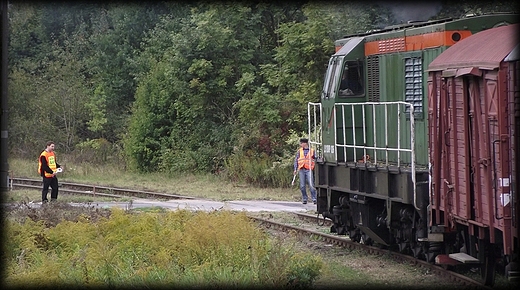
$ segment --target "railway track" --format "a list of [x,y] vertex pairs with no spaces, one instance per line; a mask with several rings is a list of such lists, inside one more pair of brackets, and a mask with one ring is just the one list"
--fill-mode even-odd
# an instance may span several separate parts
[[[441,275],[449,280],[479,289],[492,289],[475,280],[465,276],[421,260],[418,260],[411,256],[351,241],[348,237],[328,234],[296,226],[258,217],[250,216],[250,218],[256,221],[262,226],[282,231],[292,231],[302,235],[317,237],[324,242],[340,246],[345,248],[361,250],[370,254],[381,254],[388,255],[398,261],[407,262],[436,274]],[[155,199],[159,200],[168,199],[194,199],[196,198],[186,196],[164,193],[120,188],[67,182],[60,182],[60,193],[118,198],[127,197],[133,197]],[[14,189],[41,189],[41,180],[25,178],[12,178],[10,187]],[[318,225],[323,226],[331,226],[330,220],[313,215],[302,213],[295,213],[300,219],[309,222],[314,222]]]
[[[95,185],[91,185],[67,182],[59,182],[59,189],[60,193],[95,196],[116,198],[129,197],[147,198],[163,200],[166,199],[195,199],[192,197],[165,193],[128,189],[113,187]],[[41,179],[17,178],[13,178],[9,180],[11,189],[42,189],[42,183]]]
[[[409,263],[415,266],[441,276],[450,281],[456,282],[473,289],[481,289],[490,290],[494,288],[486,286],[480,282],[468,277],[422,260],[419,260],[411,256],[388,250],[351,241],[348,237],[324,233],[313,230],[307,229],[297,226],[290,225],[263,218],[255,217],[250,217],[259,223],[264,227],[282,231],[292,231],[302,235],[312,236],[310,237],[318,238],[324,242],[353,250],[356,249],[370,254],[379,255],[384,255],[389,256],[396,261]],[[331,225],[331,221],[327,219],[319,218],[317,216],[304,213],[294,213],[301,219],[310,222],[314,222],[326,226]]]

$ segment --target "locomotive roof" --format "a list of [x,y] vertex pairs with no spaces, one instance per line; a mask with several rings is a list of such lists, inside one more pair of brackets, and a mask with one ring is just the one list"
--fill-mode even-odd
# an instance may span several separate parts
[[405,35],[407,36],[431,33],[431,32],[453,30],[469,30],[475,33],[485,27],[490,28],[490,25],[496,25],[498,21],[513,23],[517,22],[518,14],[510,13],[492,13],[473,16],[468,16],[457,19],[449,18],[425,21],[419,21],[385,27],[384,29],[367,31],[368,32],[348,35],[335,41],[336,45],[340,44],[342,45],[348,38],[357,37],[364,37],[371,40],[387,39]]
[[348,38],[358,36],[365,36],[382,33],[400,30],[407,28],[419,27],[426,26],[434,24],[443,23],[454,20],[451,18],[445,18],[445,19],[425,21],[410,21],[407,23],[403,24],[399,24],[385,27],[381,29],[374,30],[370,30],[366,32],[362,33],[357,33],[344,36],[343,38]]
[[502,61],[512,52],[519,42],[517,36],[518,29],[520,28],[520,24],[511,24],[513,25],[502,26],[482,31],[455,44],[449,48],[430,63],[427,71],[433,71],[444,70],[450,68],[454,69],[459,68],[477,67],[480,69],[496,69]]

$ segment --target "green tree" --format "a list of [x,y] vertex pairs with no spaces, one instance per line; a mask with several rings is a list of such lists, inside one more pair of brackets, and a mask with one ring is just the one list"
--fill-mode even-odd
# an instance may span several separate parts
[[[69,29],[74,12],[66,13],[61,7],[30,2],[26,3],[15,2],[11,5],[10,16],[10,48],[9,106],[10,110],[9,123],[11,134],[9,141],[10,147],[22,156],[33,156],[41,151],[44,143],[50,139],[55,141],[61,150],[70,151],[79,139],[84,128],[85,118],[83,103],[89,96],[89,82],[86,78],[84,65],[82,57],[84,53],[86,34],[84,21],[77,21],[75,29]],[[64,13],[52,14],[58,10]]]
[[279,44],[275,49],[274,62],[261,65],[261,73],[265,81],[263,87],[248,89],[244,92],[244,97],[237,103],[237,107],[240,112],[240,123],[236,131],[239,136],[242,152],[248,151],[260,154],[264,153],[276,160],[283,157],[284,152],[288,151],[287,137],[294,132],[306,132],[307,102],[319,102],[319,94],[323,81],[323,75],[330,56],[334,51],[334,45],[333,41],[345,35],[374,29],[380,23],[388,20],[392,17],[375,4],[347,3],[333,2],[317,3],[311,2],[303,6],[303,12],[304,18],[300,21],[290,21],[280,24],[276,31],[279,39]]
[[246,4],[204,4],[195,8],[180,30],[171,33],[172,45],[162,56],[149,76],[142,78],[137,93],[126,146],[130,158],[136,161],[133,166],[140,170],[200,170],[204,171],[216,169],[220,160],[230,151],[230,125],[236,114],[232,105],[241,98],[237,91],[235,84],[247,73],[254,73],[255,67],[251,64],[257,53],[258,43],[257,32],[260,26],[260,20]]
[[91,119],[87,121],[88,129],[93,132],[104,132],[104,128],[107,123],[107,114],[106,95],[101,84],[95,90],[93,96],[85,104],[85,106],[88,111]]
[[160,18],[168,13],[168,9],[163,2],[145,2],[141,3],[133,2],[128,3],[108,2],[108,4],[101,5],[96,15],[92,15],[93,31],[89,40],[93,49],[89,60],[90,67],[89,72],[96,83],[103,88],[104,101],[108,109],[103,116],[108,120],[103,126],[103,132],[97,131],[111,142],[116,142],[126,130],[126,121],[130,113],[130,105],[135,99],[136,84],[135,77],[140,71],[140,67],[135,63],[141,50],[141,44],[147,32],[156,25]]
[[[299,21],[288,21],[280,24],[276,30],[279,45],[274,48],[274,61],[260,66],[263,83],[260,87],[252,86],[254,78],[244,78],[239,87],[243,96],[235,105],[240,115],[234,130],[234,137],[237,141],[236,149],[228,159],[227,168],[230,177],[245,179],[258,185],[270,184],[281,187],[289,183],[284,178],[290,174],[298,137],[307,134],[307,102],[319,102],[320,90],[323,84],[323,76],[330,55],[334,53],[334,40],[347,34],[374,29],[378,24],[391,17],[378,6],[355,3],[320,3],[310,2],[302,7],[303,18]],[[249,164],[257,164],[257,168],[252,168]]]
[[458,18],[463,17],[467,15],[479,15],[489,13],[496,13],[500,12],[505,13],[517,13],[520,11],[520,7],[517,1],[508,0],[492,1],[485,1],[463,0],[456,2],[452,1],[442,0],[442,8],[439,12],[435,17],[436,19],[449,18]]
[[17,2],[9,4],[9,66],[22,68],[29,65],[26,69],[33,72],[38,68],[26,61],[29,58],[40,58],[46,55],[50,49],[50,45],[44,42],[44,33],[40,21],[42,17],[42,11],[41,6],[37,3],[24,3],[24,4]]
[[46,90],[41,97],[49,103],[46,112],[49,121],[54,125],[55,131],[53,135],[57,142],[67,150],[72,151],[76,143],[81,139],[80,132],[83,131],[88,116],[85,112],[85,104],[89,98],[91,89],[82,72],[84,69],[81,59],[78,59],[73,45],[68,46],[69,49],[55,45],[52,54],[52,60],[49,60],[46,70],[46,74],[41,77],[42,85]]
[[[10,123],[11,142],[16,142],[26,148],[37,147],[36,151],[42,148],[43,144],[50,139],[55,140],[62,150],[71,151],[78,139],[87,117],[84,111],[84,102],[88,100],[89,88],[81,73],[82,69],[81,62],[75,58],[75,54],[58,46],[55,46],[48,58],[42,59],[40,68],[44,73],[35,75],[28,73],[22,69],[12,70],[10,86],[10,120],[16,120]],[[34,135],[27,135],[28,131]],[[30,149],[28,153],[35,153]],[[25,68],[29,67],[28,63]]]
[[[50,136],[70,152],[76,145],[86,140],[105,137],[112,142],[117,142],[121,132],[125,132],[125,121],[129,113],[128,107],[134,99],[135,87],[134,73],[136,73],[134,57],[139,53],[142,39],[149,29],[155,25],[161,15],[167,14],[170,4],[160,2],[140,5],[136,3],[130,5],[119,3],[58,3],[14,2],[10,7],[10,89],[10,103],[11,113],[9,119],[13,134],[9,141],[10,148],[19,151],[31,151],[35,144],[43,144]],[[32,130],[33,134],[25,134]],[[27,108],[33,108],[30,112]]]

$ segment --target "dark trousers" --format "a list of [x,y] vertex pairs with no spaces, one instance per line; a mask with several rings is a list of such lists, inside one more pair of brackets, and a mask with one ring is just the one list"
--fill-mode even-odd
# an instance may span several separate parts
[[57,177],[53,176],[55,177],[49,178],[43,177],[43,184],[42,197],[42,201],[48,201],[47,196],[49,188],[49,187],[53,188],[51,190],[51,200],[56,200],[58,196],[58,181]]

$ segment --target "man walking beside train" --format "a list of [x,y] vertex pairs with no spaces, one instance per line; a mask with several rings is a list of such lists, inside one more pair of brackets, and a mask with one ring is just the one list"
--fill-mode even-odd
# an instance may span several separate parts
[[300,147],[297,151],[294,163],[294,176],[298,172],[299,174],[300,188],[302,195],[302,200],[303,204],[307,204],[308,196],[306,190],[306,186],[308,183],[311,196],[312,200],[315,205],[316,203],[316,190],[313,183],[312,174],[312,170],[314,169],[315,161],[315,153],[313,149],[309,148],[308,139],[302,138],[300,141]]

